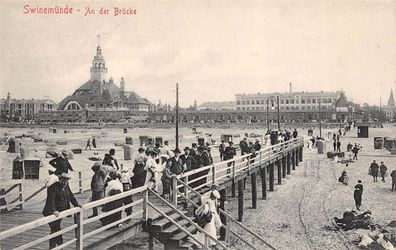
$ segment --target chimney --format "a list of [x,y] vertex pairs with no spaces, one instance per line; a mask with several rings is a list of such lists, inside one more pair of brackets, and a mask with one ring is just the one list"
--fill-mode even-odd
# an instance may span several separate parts
[[292,83],[290,81],[289,86],[289,92],[291,95],[292,91]]
[[125,82],[123,77],[121,77],[120,86],[120,95],[121,99],[124,99],[125,97]]

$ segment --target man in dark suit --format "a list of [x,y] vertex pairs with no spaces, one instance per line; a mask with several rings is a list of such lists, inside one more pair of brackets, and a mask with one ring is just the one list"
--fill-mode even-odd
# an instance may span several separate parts
[[[72,203],[76,208],[77,206],[82,207],[75,198],[69,187],[68,182],[70,178],[67,173],[62,173],[59,177],[59,181],[47,188],[47,197],[44,209],[43,208],[42,214],[45,216],[56,215],[54,216],[58,217],[60,212],[70,209],[70,203]],[[54,237],[49,240],[49,247],[50,249],[54,248],[63,244],[62,234]],[[49,226],[51,230],[50,235],[61,230],[61,227],[60,227],[62,219],[58,219],[49,223]]]
[[66,150],[62,150],[62,154],[49,162],[50,165],[56,168],[55,174],[57,175],[61,175],[63,173],[68,173],[68,170],[74,171],[72,167],[67,158],[67,154]]

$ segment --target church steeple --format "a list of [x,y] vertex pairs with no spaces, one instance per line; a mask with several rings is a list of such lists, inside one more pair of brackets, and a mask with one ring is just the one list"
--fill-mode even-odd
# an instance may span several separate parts
[[388,101],[388,106],[394,107],[395,106],[395,102],[393,94],[393,89],[391,89],[390,95]]
[[102,83],[107,81],[107,69],[104,58],[102,54],[102,50],[100,46],[100,44],[98,44],[96,51],[96,56],[95,54],[94,58],[92,62],[92,65],[90,69],[91,75],[91,82],[96,81],[98,81]]

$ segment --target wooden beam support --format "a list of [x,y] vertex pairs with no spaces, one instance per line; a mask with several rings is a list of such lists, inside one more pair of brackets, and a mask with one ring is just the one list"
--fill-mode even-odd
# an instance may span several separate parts
[[257,186],[256,177],[256,173],[252,173],[251,176],[251,183],[252,199],[252,205],[253,209],[256,209],[257,207]]
[[292,161],[292,170],[295,170],[296,162],[296,153],[294,150],[292,153],[292,158],[293,156]]
[[291,156],[289,152],[287,155],[287,175],[290,175],[291,169]]
[[262,186],[262,199],[265,200],[267,199],[267,191],[266,174],[266,167],[262,167],[260,171]]
[[282,157],[282,161],[281,159],[282,165],[282,178],[285,178],[286,176],[286,156]]
[[271,163],[269,166],[269,191],[274,191],[274,163]]
[[[227,199],[227,191],[225,187],[224,189],[223,189],[219,191],[220,193],[221,198],[220,199],[220,203],[219,208],[225,211],[225,203]],[[221,227],[220,230],[220,240],[225,240],[226,236],[226,229],[223,227]],[[220,213],[219,212],[221,222],[226,226],[227,224],[227,218],[224,214]]]
[[244,180],[239,180],[237,186],[238,184],[238,221],[243,222],[244,198],[243,181]]
[[277,168],[277,173],[278,185],[281,185],[282,181],[282,171],[281,160],[279,160],[276,162]]

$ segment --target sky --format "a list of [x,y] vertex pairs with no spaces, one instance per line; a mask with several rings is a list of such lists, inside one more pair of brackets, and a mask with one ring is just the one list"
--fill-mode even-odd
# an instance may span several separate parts
[[[289,82],[293,83],[293,91],[345,91],[349,100],[359,103],[379,104],[381,98],[383,104],[387,101],[391,87],[396,93],[396,1],[165,1],[10,1],[0,1],[0,98],[5,98],[9,91],[13,98],[41,98],[48,96],[58,103],[90,78],[90,68],[98,42],[97,35],[102,34],[100,42],[110,77],[118,84],[121,77],[125,78],[127,91],[133,91],[155,103],[175,103],[175,83],[180,83],[180,106],[188,106],[196,102],[235,100],[236,93],[285,92],[289,90]],[[69,15],[51,15],[23,14],[24,5],[43,7],[67,6],[82,10]],[[114,7],[136,9],[136,15],[113,16]],[[85,6],[96,10],[96,14],[84,16]],[[99,15],[100,7],[110,9],[109,15]]]

